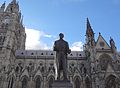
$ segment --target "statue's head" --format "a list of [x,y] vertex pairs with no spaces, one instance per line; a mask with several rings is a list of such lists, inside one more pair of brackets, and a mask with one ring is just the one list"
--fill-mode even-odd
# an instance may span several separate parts
[[62,33],[59,34],[60,39],[63,39],[64,38],[64,34]]

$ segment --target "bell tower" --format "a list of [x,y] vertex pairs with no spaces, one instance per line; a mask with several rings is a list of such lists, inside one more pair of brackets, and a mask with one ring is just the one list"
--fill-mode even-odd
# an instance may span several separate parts
[[17,49],[21,49],[24,50],[25,48],[25,39],[26,41],[25,26],[24,28],[21,15],[21,11],[20,13],[18,2],[16,0],[12,0],[14,1],[10,2],[6,8],[5,10],[5,1],[0,8],[0,62],[3,64],[9,64],[7,63],[11,64],[14,63],[15,57],[15,52]]

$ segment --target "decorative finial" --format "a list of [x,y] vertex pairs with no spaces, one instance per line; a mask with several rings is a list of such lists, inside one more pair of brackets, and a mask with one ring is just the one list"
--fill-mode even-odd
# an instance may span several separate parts
[[23,16],[22,14],[21,23],[22,25],[23,22]]
[[87,18],[87,28],[90,28],[91,30],[91,27],[88,17]]
[[1,8],[5,8],[5,5],[6,1],[4,1],[4,2],[1,7]]
[[87,20],[87,26],[86,24],[87,27],[86,34],[91,34],[91,32],[94,36],[94,31],[92,30],[88,17]]
[[14,0],[10,3],[16,3],[16,0]]
[[113,39],[110,35],[110,40],[114,40]]
[[99,34],[100,35],[101,35],[100,31]]
[[0,12],[4,12],[5,6],[5,0],[4,2],[0,8]]
[[5,0],[3,4],[5,5],[6,1]]

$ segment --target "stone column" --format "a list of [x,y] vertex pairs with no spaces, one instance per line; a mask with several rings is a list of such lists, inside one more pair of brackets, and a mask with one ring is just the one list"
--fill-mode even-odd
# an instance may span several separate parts
[[30,79],[28,82],[28,88],[34,88],[32,78],[31,76]]
[[3,80],[3,88],[7,88],[8,87],[8,83],[9,83],[7,79],[6,75],[4,75]]
[[15,83],[15,88],[20,88],[20,84],[19,79],[17,76]]
[[30,80],[31,85],[30,83],[31,87],[31,88],[35,88],[35,82],[33,81],[33,77],[31,77],[31,82]]
[[7,88],[8,86],[8,82],[6,81],[4,81],[3,86],[3,88]]
[[47,88],[47,79],[46,78],[48,77],[44,76],[43,77],[43,88]]

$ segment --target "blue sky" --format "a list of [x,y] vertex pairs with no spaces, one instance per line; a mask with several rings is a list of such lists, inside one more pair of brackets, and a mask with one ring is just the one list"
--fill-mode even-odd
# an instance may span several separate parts
[[[19,3],[22,14],[24,17],[24,24],[28,31],[30,28],[32,32],[33,31],[35,30],[35,32],[34,34],[38,33],[37,37],[41,37],[36,39],[38,44],[42,43],[40,47],[43,45],[47,48],[48,48],[52,47],[53,43],[57,38],[59,33],[62,32],[64,33],[66,41],[67,40],[68,41],[71,48],[75,47],[80,46],[85,43],[86,22],[86,18],[88,17],[90,21],[92,27],[95,33],[95,38],[97,41],[98,35],[98,34],[100,31],[102,35],[109,44],[110,36],[114,39],[118,50],[120,51],[120,45],[119,47],[120,41],[120,0],[19,0]],[[0,4],[2,4],[5,0],[0,0]],[[12,2],[11,1],[11,0],[6,0],[6,3]]]

